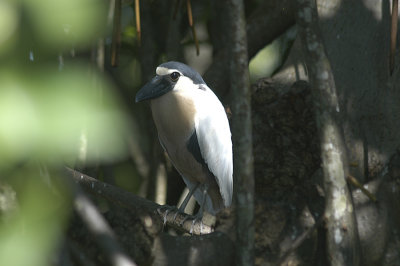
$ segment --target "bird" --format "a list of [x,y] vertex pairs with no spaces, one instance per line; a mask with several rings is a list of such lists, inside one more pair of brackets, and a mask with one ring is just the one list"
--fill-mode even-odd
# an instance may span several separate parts
[[149,100],[153,119],[158,133],[159,142],[167,154],[172,164],[180,174],[189,190],[188,194],[179,208],[183,213],[189,200],[193,194],[200,207],[196,216],[201,219],[204,211],[215,215],[223,209],[230,206],[232,202],[233,186],[233,162],[231,133],[228,119],[224,107],[218,98],[205,82],[199,73],[187,65],[180,62],[170,61],[159,65],[156,69],[156,75],[137,92],[135,100],[139,102]]

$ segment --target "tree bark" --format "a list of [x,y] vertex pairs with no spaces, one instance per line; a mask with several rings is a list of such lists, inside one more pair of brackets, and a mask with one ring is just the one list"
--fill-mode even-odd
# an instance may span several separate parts
[[359,265],[359,251],[358,236],[354,209],[345,178],[347,174],[347,168],[346,149],[344,143],[340,120],[340,113],[334,80],[329,61],[325,54],[319,30],[317,12],[314,0],[298,0],[299,9],[297,16],[297,20],[298,24],[301,28],[300,33],[307,65],[309,72],[309,76],[316,117],[318,132],[321,144],[321,153],[325,194],[326,199],[325,208],[325,215],[327,227],[327,251],[328,255],[331,259],[331,265]]
[[230,82],[234,98],[232,106],[233,120],[234,178],[234,183],[236,211],[236,236],[237,240],[236,253],[236,261],[237,265],[254,265],[254,188],[253,165],[251,108],[248,65],[246,28],[243,0],[230,0],[228,3],[229,10],[230,30]]

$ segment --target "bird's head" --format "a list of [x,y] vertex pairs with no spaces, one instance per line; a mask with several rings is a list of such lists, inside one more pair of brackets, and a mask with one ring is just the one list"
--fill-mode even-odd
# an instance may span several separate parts
[[204,89],[205,83],[200,74],[196,71],[190,67],[182,63],[178,62],[171,61],[162,64],[157,67],[156,72],[156,76],[149,82],[145,86],[140,89],[136,95],[136,102],[140,102],[146,100],[153,99],[161,96],[173,90],[184,89],[190,90],[191,89]]

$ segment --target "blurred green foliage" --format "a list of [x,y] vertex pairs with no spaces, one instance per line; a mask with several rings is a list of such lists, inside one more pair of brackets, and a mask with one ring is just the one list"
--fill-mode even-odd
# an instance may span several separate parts
[[256,56],[250,61],[249,66],[250,79],[252,83],[263,77],[270,77],[274,72],[281,64],[282,61],[281,50],[280,51],[281,46],[278,40],[276,40],[271,43],[258,52]]
[[[88,75],[82,66],[77,65],[69,70],[58,71],[50,68],[42,67],[36,70],[28,69],[32,72],[27,76],[21,68],[13,71],[0,71],[0,83],[2,87],[0,94],[0,119],[1,123],[0,132],[0,158],[1,156],[0,168],[29,157],[57,160],[72,159],[77,156],[81,144],[80,139],[83,133],[88,143],[87,152],[87,159],[111,159],[121,155],[125,146],[122,135],[126,119],[118,108],[117,103],[106,82],[98,75]],[[94,84],[93,79],[98,81]]]
[[[128,153],[125,141],[129,123],[111,84],[104,75],[96,70],[96,63],[74,59],[64,64],[61,54],[73,54],[81,49],[89,51],[95,42],[105,34],[107,20],[108,2],[93,0],[2,0],[0,4],[0,180],[12,182],[17,196],[17,208],[9,218],[0,221],[0,265],[34,265],[41,266],[50,264],[51,254],[59,244],[70,209],[70,202],[67,186],[54,185],[54,181],[44,183],[45,175],[39,171],[37,165],[43,163],[50,167],[61,167],[66,163],[73,164],[83,156],[86,163],[112,161],[122,158]],[[0,194],[3,188],[0,181]]]
[[21,3],[26,15],[27,21],[30,25],[36,40],[47,49],[52,49],[58,51],[66,45],[72,43],[75,47],[86,44],[94,40],[102,34],[107,21],[107,1],[87,0],[22,0]]
[[25,167],[14,174],[12,178],[19,179],[24,182],[24,186],[20,186],[18,190],[18,208],[13,213],[8,215],[7,221],[1,224],[0,229],[0,265],[23,266],[29,265],[38,266],[49,265],[51,260],[57,259],[53,252],[60,248],[60,241],[70,210],[68,190],[62,190],[59,183],[53,184],[53,189],[51,192],[44,184],[38,175],[31,174],[32,167]]
[[279,70],[288,55],[288,52],[291,46],[295,39],[297,32],[296,27],[292,27],[283,34],[278,38],[258,52],[251,60],[249,64],[249,70],[251,83],[255,82],[261,78],[270,77]]

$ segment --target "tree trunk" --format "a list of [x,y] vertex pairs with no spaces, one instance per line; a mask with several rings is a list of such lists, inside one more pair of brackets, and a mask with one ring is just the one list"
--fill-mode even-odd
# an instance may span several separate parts
[[354,214],[354,209],[349,191],[346,183],[347,167],[348,164],[341,126],[340,111],[335,84],[329,61],[325,54],[324,49],[320,35],[319,24],[315,2],[312,0],[307,1],[298,1],[299,5],[299,10],[297,14],[297,22],[300,27],[300,34],[303,45],[303,49],[306,59],[314,105],[316,115],[317,127],[321,144],[321,155],[326,202],[325,203],[325,216],[327,228],[327,251],[331,265],[359,265],[359,251],[357,226]]
[[236,212],[236,261],[237,265],[254,265],[254,188],[253,165],[252,134],[250,88],[248,66],[247,45],[246,26],[244,10],[244,5],[242,0],[231,0],[227,2],[227,7],[229,11],[230,29],[230,55],[231,59],[230,64],[230,83],[234,99],[232,104],[233,122],[233,145],[234,167],[234,192]]

